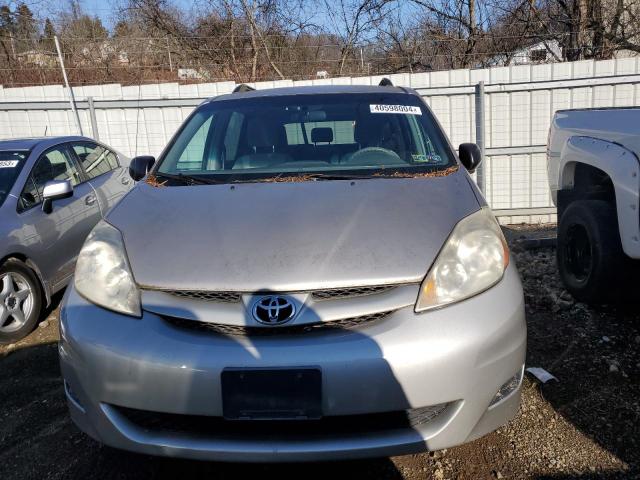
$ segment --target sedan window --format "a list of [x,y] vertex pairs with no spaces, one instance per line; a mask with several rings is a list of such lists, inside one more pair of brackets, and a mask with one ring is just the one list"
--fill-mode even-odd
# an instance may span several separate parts
[[109,172],[114,168],[114,156],[110,151],[99,145],[90,143],[80,143],[78,144],[73,144],[73,149],[79,159],[89,180]]
[[28,153],[21,151],[0,151],[0,207],[8,195],[25,163]]
[[48,152],[39,159],[32,171],[30,176],[25,185],[20,200],[21,211],[29,209],[39,204],[42,200],[42,194],[45,184],[50,181],[70,180],[71,184],[75,186],[80,182],[80,177],[78,171],[69,154],[64,147],[59,147]]

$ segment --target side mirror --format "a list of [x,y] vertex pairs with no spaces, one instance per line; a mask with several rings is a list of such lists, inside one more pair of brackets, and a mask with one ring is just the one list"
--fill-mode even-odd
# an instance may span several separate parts
[[463,143],[459,145],[459,157],[461,162],[466,169],[472,174],[480,164],[482,160],[482,154],[479,147],[474,143]]
[[53,209],[52,201],[71,197],[73,194],[73,187],[69,179],[61,181],[50,181],[45,184],[43,191],[43,196],[42,211],[47,214],[51,213]]
[[129,167],[129,174],[134,181],[139,181],[144,178],[155,163],[155,158],[152,156],[138,156],[131,159]]

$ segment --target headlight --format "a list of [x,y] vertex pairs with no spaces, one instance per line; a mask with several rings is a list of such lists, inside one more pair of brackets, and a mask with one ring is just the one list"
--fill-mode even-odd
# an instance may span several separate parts
[[104,221],[100,221],[88,236],[78,257],[75,273],[75,287],[79,294],[91,302],[111,310],[134,316],[141,316],[140,295],[132,274],[126,254],[122,236],[119,230]]
[[500,281],[509,262],[509,251],[500,227],[488,207],[484,207],[479,211],[461,220],[455,227],[424,280],[421,287],[415,310],[419,312],[440,307],[469,298],[486,290]]

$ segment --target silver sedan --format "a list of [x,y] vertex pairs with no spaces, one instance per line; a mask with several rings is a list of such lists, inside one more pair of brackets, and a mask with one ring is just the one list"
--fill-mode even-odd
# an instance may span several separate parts
[[48,138],[9,140],[0,141],[0,343],[13,342],[28,334],[37,323],[41,309],[49,303],[52,295],[66,286],[73,272],[76,258],[87,235],[107,211],[134,185],[127,172],[128,160],[107,147],[86,137],[50,137]]

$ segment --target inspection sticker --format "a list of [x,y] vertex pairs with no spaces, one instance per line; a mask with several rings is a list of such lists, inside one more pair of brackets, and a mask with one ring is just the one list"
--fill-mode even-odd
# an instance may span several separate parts
[[15,168],[18,164],[19,162],[16,160],[12,160],[10,161],[0,161],[0,168]]
[[370,113],[382,113],[401,114],[418,115],[422,115],[422,112],[419,106],[397,105],[375,105],[371,104],[370,107]]

